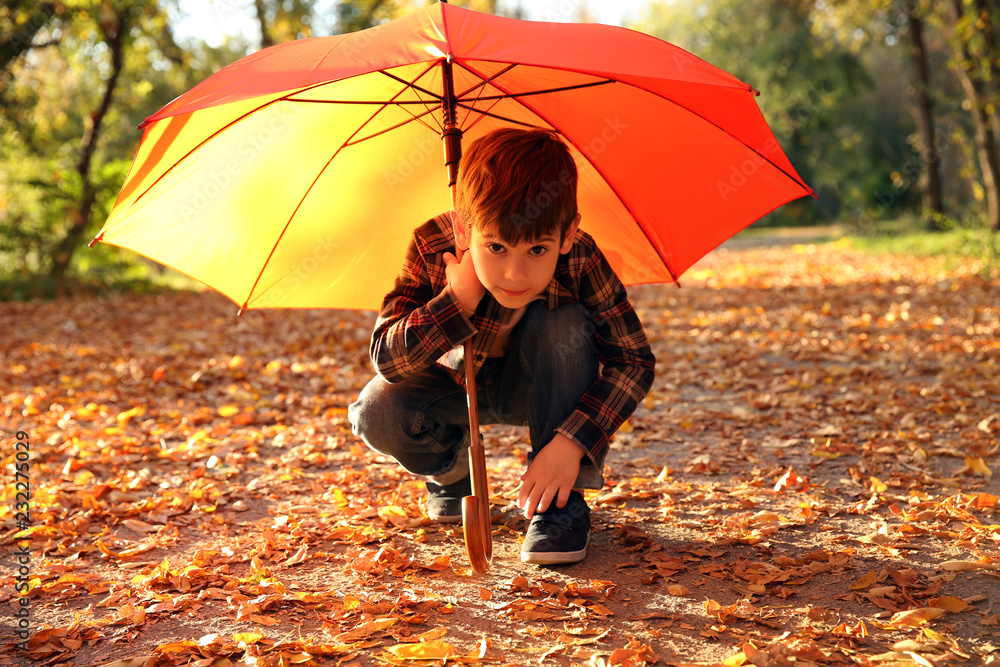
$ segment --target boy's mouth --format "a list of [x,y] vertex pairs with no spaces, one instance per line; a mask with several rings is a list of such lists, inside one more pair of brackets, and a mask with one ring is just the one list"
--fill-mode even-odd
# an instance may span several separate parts
[[502,292],[506,295],[510,297],[518,297],[523,295],[527,293],[527,289],[518,291],[503,289],[505,288],[500,288]]

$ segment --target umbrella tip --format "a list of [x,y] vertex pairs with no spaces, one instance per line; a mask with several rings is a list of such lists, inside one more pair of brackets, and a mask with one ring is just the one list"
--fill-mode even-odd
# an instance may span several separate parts
[[100,241],[103,235],[103,233],[95,237],[88,243],[88,247],[90,248],[94,247],[94,245]]

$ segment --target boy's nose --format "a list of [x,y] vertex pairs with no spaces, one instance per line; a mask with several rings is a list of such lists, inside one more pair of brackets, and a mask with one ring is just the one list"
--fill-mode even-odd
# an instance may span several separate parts
[[523,261],[517,260],[512,260],[507,263],[505,274],[505,277],[508,281],[515,282],[524,278],[526,274],[526,269]]

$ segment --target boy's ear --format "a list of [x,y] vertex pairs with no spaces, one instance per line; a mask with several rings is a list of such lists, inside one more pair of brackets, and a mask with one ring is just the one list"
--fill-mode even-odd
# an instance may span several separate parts
[[456,245],[457,249],[464,251],[469,249],[469,242],[466,227],[464,221],[456,212],[452,211],[451,216],[452,225],[456,241]]
[[563,241],[560,250],[560,254],[567,254],[572,247],[576,233],[579,227],[582,215],[578,213],[564,235]]

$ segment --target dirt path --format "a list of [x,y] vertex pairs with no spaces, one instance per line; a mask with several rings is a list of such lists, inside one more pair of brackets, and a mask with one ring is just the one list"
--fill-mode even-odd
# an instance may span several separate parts
[[45,304],[0,304],[6,323],[0,413],[8,475],[2,517],[4,564],[16,563],[15,432],[25,432],[31,442],[30,651],[17,652],[17,569],[8,567],[0,580],[0,664],[95,665],[309,665],[444,664],[578,665],[705,664],[995,664],[1000,662],[1000,535],[997,436],[1000,431],[1000,283],[976,277],[974,265],[863,255],[827,246],[717,252],[686,274],[684,288],[648,287],[631,290],[659,359],[655,389],[613,443],[606,489],[590,496],[595,526],[589,557],[579,565],[542,568],[520,564],[516,553],[525,522],[511,505],[527,446],[523,429],[485,428],[494,496],[495,564],[485,576],[470,572],[459,531],[423,520],[423,486],[365,449],[346,427],[345,408],[369,376],[366,347],[372,314],[336,312],[248,313],[236,321],[232,304],[213,293],[82,298]]

